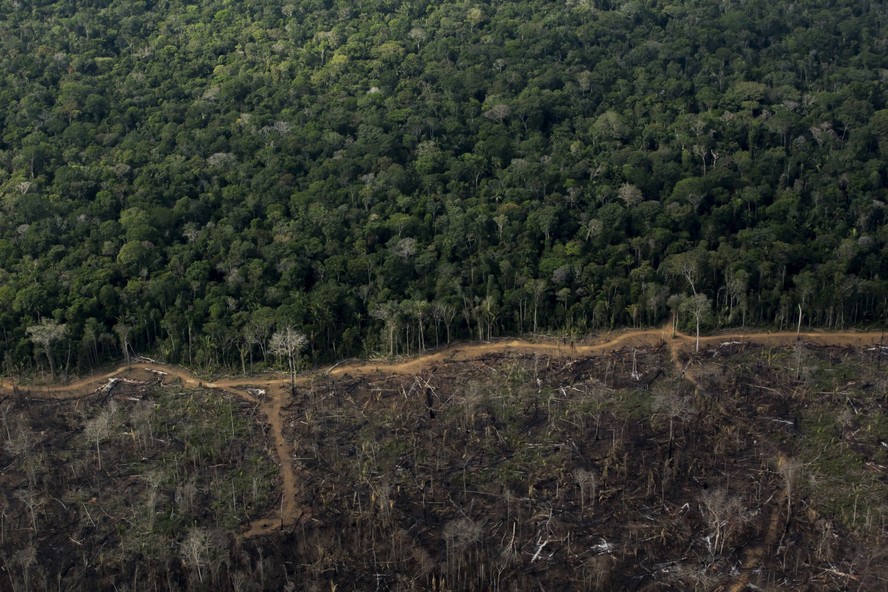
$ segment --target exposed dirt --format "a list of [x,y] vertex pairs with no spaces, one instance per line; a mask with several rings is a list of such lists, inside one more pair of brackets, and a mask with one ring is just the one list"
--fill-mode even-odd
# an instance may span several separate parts
[[[182,368],[147,360],[137,360],[129,366],[121,366],[109,372],[82,378],[65,384],[26,385],[30,395],[56,399],[73,399],[91,394],[113,379],[124,377],[133,380],[160,376],[165,384],[178,379],[185,386],[225,390],[248,402],[258,405],[268,424],[280,468],[281,500],[279,510],[246,526],[243,533],[244,538],[262,536],[293,527],[298,521],[310,518],[310,512],[298,504],[299,491],[297,473],[293,461],[293,451],[284,436],[282,409],[292,400],[289,379],[277,377],[233,378],[206,383]],[[559,342],[535,342],[515,339],[480,343],[458,343],[434,352],[397,362],[356,361],[343,363],[297,378],[296,385],[301,388],[311,384],[316,376],[351,377],[374,375],[415,375],[439,365],[481,359],[492,354],[542,354],[553,357],[574,358],[625,348],[638,348],[668,344],[670,355],[678,373],[700,390],[701,386],[688,362],[682,360],[684,353],[694,349],[695,340],[693,336],[673,331],[671,321],[661,328],[624,331],[590,338],[582,343],[563,340]],[[839,332],[767,333],[743,331],[700,337],[699,347],[735,342],[772,346],[788,345],[800,341],[811,344],[846,347],[860,347],[881,343],[883,334],[879,332]],[[751,570],[767,548],[773,545],[776,534],[778,499],[769,522],[774,525],[760,547],[748,550],[743,566],[744,572]],[[0,389],[14,392],[16,388],[14,381],[0,381]],[[742,590],[746,578],[742,576],[732,590]]]
[[759,568],[766,551],[774,547],[782,525],[779,510],[785,500],[785,492],[781,492],[773,502],[774,507],[770,509],[767,531],[761,544],[746,549],[744,559],[740,570],[740,574],[728,590],[731,592],[743,592],[749,582],[750,576],[753,571]]
[[[188,426],[218,402],[239,407],[242,424],[257,429],[237,432],[264,463],[262,471],[236,471],[211,483],[234,483],[238,475],[263,475],[260,489],[246,481],[237,496],[197,506],[225,518],[224,533],[247,554],[229,556],[238,569],[283,568],[260,588],[277,590],[293,580],[324,589],[350,581],[352,589],[561,589],[728,590],[767,589],[782,581],[789,589],[826,591],[852,581],[862,590],[878,590],[888,575],[876,548],[885,540],[881,504],[888,481],[885,409],[888,381],[881,373],[881,333],[731,333],[700,338],[673,332],[670,326],[605,335],[577,342],[504,340],[490,343],[463,343],[406,360],[342,363],[298,376],[293,393],[288,376],[226,377],[211,381],[147,359],[66,384],[34,386],[0,382],[0,400],[19,401],[14,414],[28,410],[35,435],[56,425],[39,421],[43,409],[73,409],[78,418],[54,431],[80,466],[98,456],[98,447],[83,460],[81,426],[113,398],[126,409],[147,409],[154,395],[187,407],[171,440],[164,430],[167,471],[204,441],[226,449],[227,415],[215,415],[214,429],[186,437]],[[47,560],[54,545],[77,545],[66,556],[76,557],[81,541],[64,542],[69,529],[44,511],[40,540],[30,539]],[[147,468],[125,468],[114,480],[129,498],[145,504]],[[101,447],[106,459],[123,458],[137,438],[125,412],[123,432]],[[8,497],[16,538],[36,519],[16,497]],[[180,580],[200,575],[174,557],[173,564],[157,563],[157,574],[172,566]],[[12,459],[11,490],[21,491],[27,464]],[[790,492],[783,469],[791,459],[805,474]],[[81,526],[76,537],[99,552],[108,539],[87,539]],[[90,526],[89,499],[73,519]],[[204,501],[216,493],[205,479],[198,490]],[[180,386],[148,395],[149,385]],[[159,504],[179,503],[169,488]],[[108,507],[118,524],[129,515]],[[224,458],[246,458],[240,446]]]

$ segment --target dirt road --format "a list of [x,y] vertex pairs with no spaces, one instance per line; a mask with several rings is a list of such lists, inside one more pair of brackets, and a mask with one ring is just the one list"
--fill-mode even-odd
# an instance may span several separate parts
[[[282,410],[291,397],[288,378],[273,376],[219,380],[215,382],[204,382],[183,368],[150,361],[119,367],[107,373],[85,377],[69,383],[49,385],[21,385],[9,380],[0,381],[0,395],[11,395],[17,390],[32,396],[59,399],[71,399],[86,396],[102,388],[114,378],[160,378],[164,384],[177,380],[189,388],[202,387],[221,390],[259,406],[269,425],[281,474],[281,505],[273,513],[246,526],[243,537],[255,537],[293,526],[308,515],[298,504],[297,471],[293,464],[293,449],[284,437]],[[592,343],[554,342],[537,342],[518,340],[455,344],[434,352],[397,362],[353,361],[318,370],[319,374],[331,376],[385,374],[410,375],[442,363],[477,359],[489,354],[525,353],[567,358],[580,357],[628,347],[655,346],[664,343],[668,344],[672,359],[679,371],[698,386],[692,374],[688,374],[680,361],[680,351],[694,349],[695,337],[677,332],[673,334],[671,322],[661,328],[630,330],[598,336]],[[881,343],[882,332],[844,332],[768,333],[743,331],[700,337],[700,347],[727,342],[742,342],[763,345],[788,345],[800,340],[805,343],[835,346],[865,347]],[[301,376],[296,381],[297,386],[305,386],[312,380],[312,376]],[[253,395],[246,387],[262,388],[265,394]]]

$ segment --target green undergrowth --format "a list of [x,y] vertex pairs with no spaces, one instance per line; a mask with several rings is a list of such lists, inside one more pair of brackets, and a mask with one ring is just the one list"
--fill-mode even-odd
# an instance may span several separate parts
[[[6,442],[0,460],[10,470],[4,471],[4,491],[0,496],[7,518],[2,525],[4,545],[0,549],[0,558],[12,562],[11,547],[32,549],[49,571],[71,564],[57,575],[58,585],[87,579],[103,590],[105,579],[127,571],[127,565],[140,564],[143,575],[155,568],[157,575],[185,570],[188,578],[195,563],[185,556],[188,536],[198,543],[201,560],[209,563],[228,554],[232,536],[244,524],[274,508],[278,497],[278,470],[269,453],[260,417],[253,407],[219,391],[118,382],[110,393],[100,391],[83,399],[60,401],[21,398],[3,401]],[[10,568],[0,587],[24,585],[24,572]]]

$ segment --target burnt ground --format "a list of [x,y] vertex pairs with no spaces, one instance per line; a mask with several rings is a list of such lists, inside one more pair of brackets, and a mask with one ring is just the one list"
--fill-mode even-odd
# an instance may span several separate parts
[[[286,413],[286,434],[293,442],[304,483],[301,504],[310,509],[311,523],[298,529],[291,540],[302,560],[301,575],[307,582],[333,582],[348,589],[574,589],[691,590],[776,588],[805,590],[884,589],[888,565],[875,549],[884,541],[885,459],[885,385],[870,355],[850,349],[803,347],[811,378],[795,377],[794,350],[743,344],[709,349],[675,367],[665,346],[623,350],[575,360],[520,354],[488,354],[477,360],[437,365],[416,376],[380,375],[319,381],[301,391]],[[809,417],[832,418],[844,402],[817,394],[835,386],[837,370],[871,376],[857,385],[859,404],[846,434],[857,428],[856,438],[841,440],[820,425],[808,427]],[[812,447],[848,447],[840,475]],[[849,482],[857,484],[857,518],[836,500]]]
[[[301,380],[294,396],[234,393],[235,381],[218,382],[211,391],[179,378],[162,389],[143,372],[138,383],[119,383],[110,394],[81,389],[73,400],[47,399],[21,390],[3,400],[5,443],[2,453],[2,588],[95,590],[104,589],[217,590],[562,590],[883,590],[888,580],[885,502],[888,498],[888,386],[879,349],[860,346],[780,345],[708,340],[696,355],[665,342],[571,356],[549,351],[484,351],[472,358],[439,357],[408,372],[363,367],[360,372],[320,373]],[[282,511],[282,473],[295,482],[293,511]],[[110,416],[112,434],[95,442],[105,415]],[[257,379],[240,382],[272,389],[277,383]],[[285,443],[292,457],[277,469]],[[272,427],[270,401],[280,401]]]
[[0,590],[119,590],[200,588],[205,580],[208,584],[230,559],[240,524],[277,503],[279,473],[267,450],[267,437],[254,405],[204,389],[183,389],[178,385],[160,386],[160,378],[145,372],[131,372],[132,376],[112,380],[92,390],[82,389],[68,398],[47,397],[22,388],[0,401],[3,447],[0,456],[2,487],[0,491]]

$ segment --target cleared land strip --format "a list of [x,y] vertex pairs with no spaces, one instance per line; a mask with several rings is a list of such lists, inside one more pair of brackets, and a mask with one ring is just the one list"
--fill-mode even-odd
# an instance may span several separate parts
[[[112,379],[139,371],[146,371],[162,377],[164,383],[177,378],[185,387],[218,389],[259,406],[269,425],[280,470],[282,492],[280,507],[269,515],[246,526],[244,537],[260,536],[293,526],[309,516],[298,504],[297,474],[292,462],[293,450],[284,437],[282,410],[291,397],[288,378],[274,376],[228,379],[211,382],[205,382],[182,368],[152,361],[123,365],[109,372],[82,378],[70,383],[49,385],[21,385],[9,380],[0,381],[0,396],[9,396],[21,391],[33,396],[57,399],[74,399],[95,391]],[[354,361],[320,369],[318,373],[331,376],[360,376],[382,373],[405,375],[415,374],[428,367],[447,362],[474,360],[489,354],[524,353],[573,358],[629,347],[655,346],[664,343],[669,345],[672,359],[678,371],[697,386],[693,376],[686,373],[680,362],[680,351],[695,348],[695,337],[679,332],[673,333],[671,322],[660,328],[633,330],[603,335],[591,343],[560,341],[536,342],[518,339],[476,343],[458,343],[433,352],[396,362]],[[862,347],[882,344],[883,332],[792,332],[772,333],[743,331],[700,337],[700,346],[706,346],[731,341],[764,345],[790,345],[798,341],[825,346]],[[761,551],[761,547],[747,558],[743,569],[751,569]],[[310,375],[297,378],[296,384],[303,387],[313,379]],[[263,395],[256,395],[245,389],[264,385]],[[774,538],[769,528],[768,538]]]

